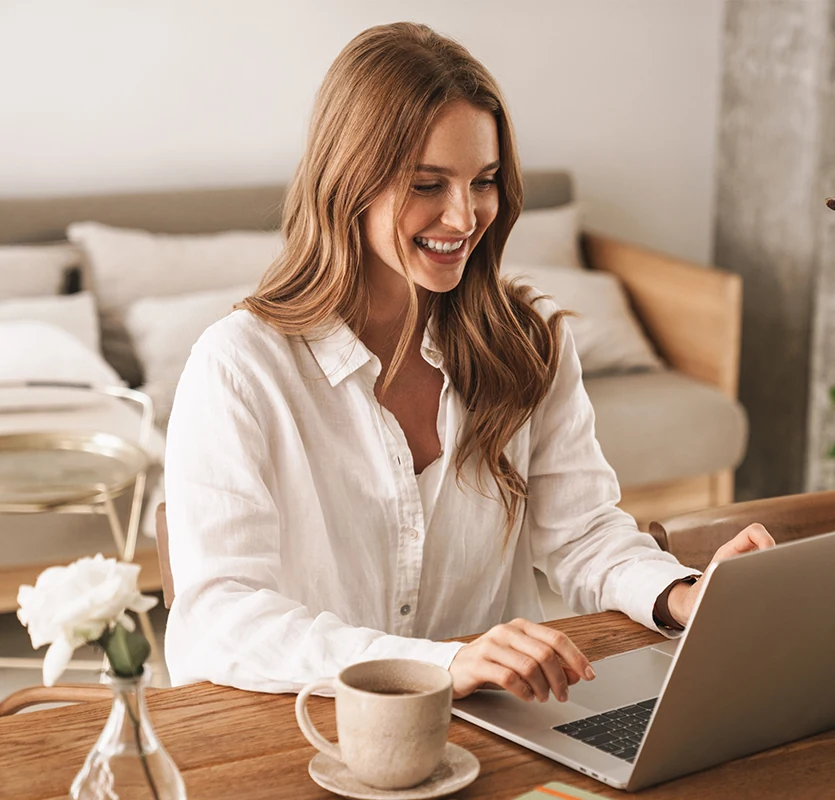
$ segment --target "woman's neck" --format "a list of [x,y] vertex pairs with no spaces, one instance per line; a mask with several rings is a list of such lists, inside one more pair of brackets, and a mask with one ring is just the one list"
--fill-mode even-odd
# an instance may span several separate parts
[[[358,334],[363,343],[386,365],[391,361],[400,339],[407,318],[409,298],[408,284],[402,276],[387,268],[390,275],[376,276],[378,280],[369,281],[370,304],[369,311],[364,327]],[[414,348],[419,349],[426,323],[429,292],[421,287],[417,287],[418,311],[417,322],[413,338]]]

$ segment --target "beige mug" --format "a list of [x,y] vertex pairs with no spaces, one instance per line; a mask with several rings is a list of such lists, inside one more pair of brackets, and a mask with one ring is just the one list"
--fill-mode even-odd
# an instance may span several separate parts
[[[375,788],[391,790],[413,787],[430,777],[443,757],[451,717],[452,681],[450,673],[441,667],[421,661],[404,659],[389,659],[357,663],[342,670],[335,679],[324,679],[308,685],[299,693],[296,703],[296,717],[302,732],[311,744],[323,753],[343,763],[359,781]],[[312,725],[306,703],[311,693],[326,689],[335,691],[338,744],[326,740]]]

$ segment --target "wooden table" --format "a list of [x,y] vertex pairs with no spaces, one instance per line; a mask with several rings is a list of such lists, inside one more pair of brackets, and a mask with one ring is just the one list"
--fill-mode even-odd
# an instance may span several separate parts
[[[294,715],[295,696],[258,694],[203,683],[185,687],[150,691],[148,703],[158,735],[182,771],[191,800],[324,800],[335,797],[311,782],[306,767],[315,752],[299,732]],[[109,702],[98,702],[0,718],[0,799],[14,800],[64,800],[72,780],[102,728],[109,710]],[[783,798],[820,800],[835,797],[835,731],[735,761],[640,792],[640,797],[655,800],[690,798],[709,800]],[[547,781],[560,781],[612,798],[630,796],[462,721],[453,718],[449,739],[473,752],[482,763],[479,780],[454,796],[462,800],[509,800]],[[660,641],[661,637],[617,613],[609,612],[547,623],[566,632],[592,660]],[[326,736],[335,737],[332,699],[311,698],[310,716]]]

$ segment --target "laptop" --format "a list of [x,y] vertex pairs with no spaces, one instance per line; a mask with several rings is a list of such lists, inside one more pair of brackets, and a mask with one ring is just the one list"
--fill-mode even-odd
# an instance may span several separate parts
[[835,532],[750,553],[710,565],[704,575],[704,587],[686,632],[679,638],[594,662],[596,679],[570,687],[568,702],[527,703],[504,691],[483,690],[453,704],[453,714],[614,787],[634,791],[781,744],[835,728]]

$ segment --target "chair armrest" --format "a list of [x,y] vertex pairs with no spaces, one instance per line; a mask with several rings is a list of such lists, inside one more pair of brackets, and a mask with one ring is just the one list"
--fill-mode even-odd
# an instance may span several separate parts
[[737,398],[739,370],[742,304],[742,281],[740,276],[710,266],[701,266],[587,231],[582,238],[588,264],[593,268],[608,271],[618,276],[627,290],[636,313],[661,356],[676,370],[717,387],[729,397]]
[[0,701],[0,717],[10,715],[34,705],[49,703],[78,703],[112,699],[112,691],[108,686],[96,684],[57,684],[50,687],[38,685],[17,690]]

